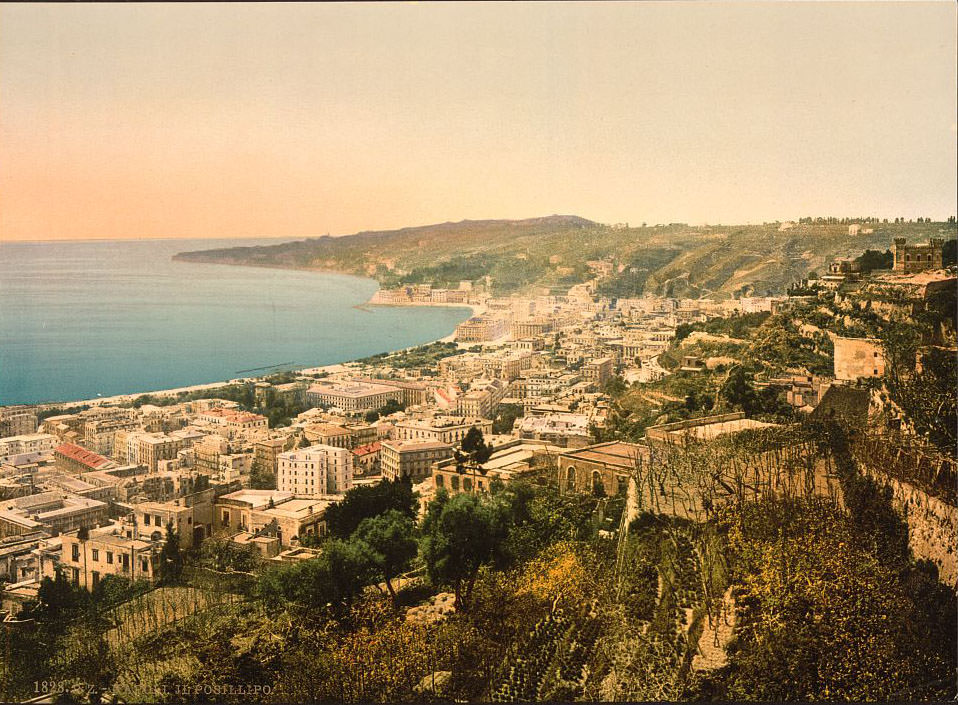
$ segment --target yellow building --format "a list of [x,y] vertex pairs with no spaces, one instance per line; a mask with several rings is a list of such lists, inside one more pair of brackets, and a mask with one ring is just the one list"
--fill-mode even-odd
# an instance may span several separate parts
[[[102,579],[109,575],[116,575],[133,581],[146,580],[153,582],[158,578],[159,560],[162,543],[136,538],[114,525],[103,529],[90,531],[87,539],[81,540],[76,533],[58,537],[60,544],[58,562],[69,580],[90,591],[94,590]],[[43,575],[52,577],[53,561],[47,564],[42,570]]]
[[433,463],[451,457],[454,450],[450,444],[433,441],[383,441],[381,445],[380,456],[381,471],[384,479],[396,479],[402,477],[408,477],[414,483],[420,482],[431,474]]

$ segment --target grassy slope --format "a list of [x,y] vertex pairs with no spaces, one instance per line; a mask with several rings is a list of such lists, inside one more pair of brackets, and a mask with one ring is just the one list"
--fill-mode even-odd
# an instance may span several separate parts
[[512,293],[533,285],[562,288],[587,277],[584,261],[610,256],[634,268],[648,261],[650,271],[642,284],[646,293],[684,297],[710,296],[722,299],[739,293],[779,293],[812,270],[824,272],[832,258],[857,255],[867,248],[885,250],[898,235],[914,242],[933,236],[955,237],[954,224],[874,224],[874,234],[850,236],[845,225],[802,225],[780,233],[777,224],[761,225],[694,227],[679,225],[616,230],[575,216],[551,216],[518,221],[494,220],[447,223],[389,231],[363,232],[348,236],[315,238],[268,246],[230,248],[181,253],[175,258],[188,261],[330,270],[372,276],[386,286],[424,281],[445,285],[490,274],[496,294]]

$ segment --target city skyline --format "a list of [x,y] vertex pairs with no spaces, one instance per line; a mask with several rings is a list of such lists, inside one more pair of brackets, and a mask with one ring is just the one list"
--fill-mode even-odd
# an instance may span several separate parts
[[573,214],[601,222],[749,223],[831,215],[946,219],[956,211],[955,5],[941,2],[865,3],[784,4],[583,3],[248,5],[3,5],[0,14],[0,185],[6,200],[0,215],[0,240],[209,237],[307,237],[453,221]]

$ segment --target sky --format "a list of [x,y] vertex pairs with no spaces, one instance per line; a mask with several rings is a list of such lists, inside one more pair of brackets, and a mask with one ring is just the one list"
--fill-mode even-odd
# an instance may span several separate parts
[[956,212],[956,56],[956,4],[948,2],[853,3],[580,3],[0,4],[0,240],[189,237],[303,237],[472,219],[574,214],[604,223],[736,223],[787,220],[809,215],[947,218]]

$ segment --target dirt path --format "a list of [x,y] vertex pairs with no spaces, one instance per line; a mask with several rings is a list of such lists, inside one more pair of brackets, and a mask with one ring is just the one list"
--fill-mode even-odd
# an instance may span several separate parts
[[693,670],[698,671],[713,670],[725,666],[728,660],[725,649],[731,640],[735,625],[735,603],[732,597],[730,588],[724,593],[718,614],[712,619],[706,619],[702,634],[697,645],[697,652],[693,658],[692,665]]

